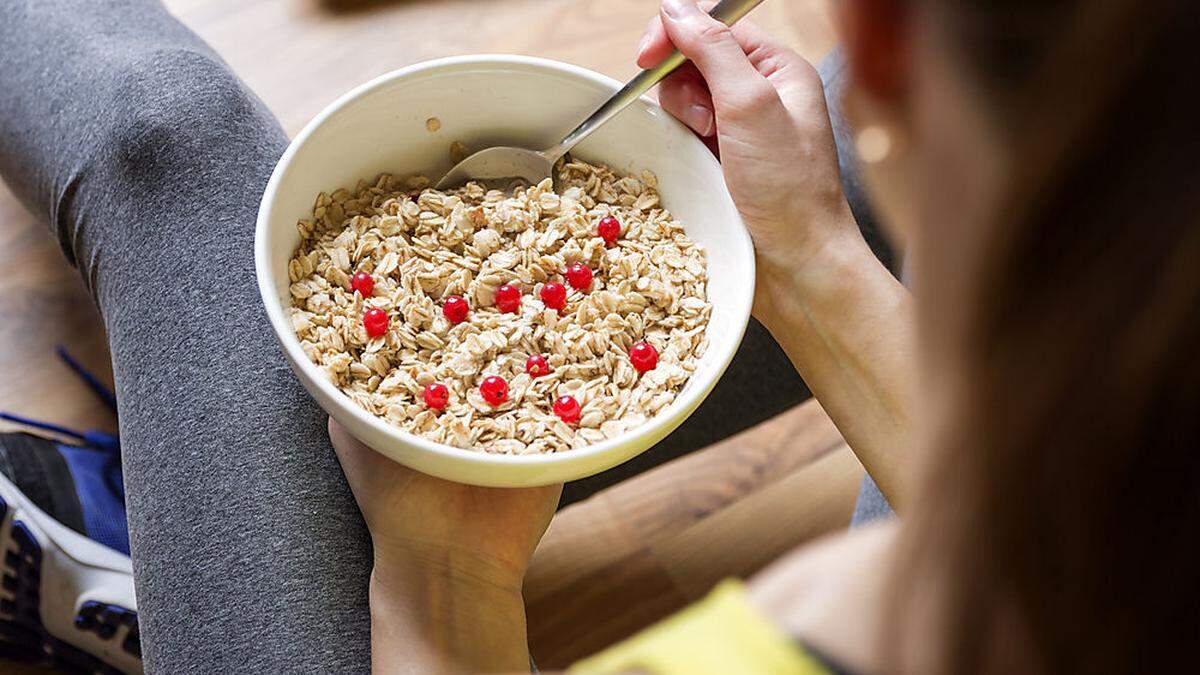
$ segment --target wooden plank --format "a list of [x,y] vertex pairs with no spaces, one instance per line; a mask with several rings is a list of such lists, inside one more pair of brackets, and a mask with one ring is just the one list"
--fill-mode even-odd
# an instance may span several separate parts
[[651,551],[686,599],[693,601],[703,596],[720,580],[731,577],[745,578],[759,571],[768,564],[799,545],[828,533],[845,529],[850,519],[863,474],[861,465],[847,446],[840,445],[777,482],[758,490],[698,523],[651,546]]

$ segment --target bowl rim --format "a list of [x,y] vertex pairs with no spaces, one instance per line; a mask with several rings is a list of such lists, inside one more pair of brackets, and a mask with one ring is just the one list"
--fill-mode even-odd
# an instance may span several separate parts
[[[349,90],[324,108],[293,138],[275,166],[263,192],[255,228],[254,256],[257,282],[262,300],[277,340],[294,367],[303,371],[310,385],[317,387],[345,413],[385,436],[394,437],[425,452],[480,465],[524,465],[544,467],[581,461],[588,457],[605,455],[617,451],[631,439],[655,433],[671,422],[680,410],[697,408],[727,369],[744,336],[752,305],[755,283],[755,258],[749,234],[736,211],[734,226],[749,255],[744,263],[751,271],[748,282],[733,307],[735,314],[746,319],[740,321],[736,338],[729,341],[724,354],[704,354],[720,361],[713,381],[681,391],[667,408],[660,411],[642,424],[619,435],[582,448],[561,452],[524,455],[508,455],[460,448],[429,440],[390,424],[356,405],[326,378],[308,358],[296,337],[268,272],[270,255],[266,242],[270,216],[282,178],[298,151],[319,128],[353,102],[396,81],[421,73],[467,66],[517,65],[559,72],[596,84],[615,92],[623,85],[615,79],[580,66],[542,57],[488,53],[447,57],[423,61],[390,71]],[[668,122],[687,134],[690,143],[702,143],[681,122],[666,114]],[[634,104],[661,109],[655,101],[644,96]],[[719,161],[709,152],[704,152],[707,161],[720,172]]]

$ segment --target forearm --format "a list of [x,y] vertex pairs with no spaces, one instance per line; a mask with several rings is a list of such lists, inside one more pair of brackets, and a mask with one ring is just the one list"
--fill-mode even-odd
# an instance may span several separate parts
[[372,662],[374,673],[528,672],[529,664],[524,606],[519,585],[500,586],[477,579],[410,568],[382,567],[378,565],[372,575],[370,589]]
[[800,264],[760,256],[759,317],[775,337],[874,480],[895,508],[901,508],[907,498],[905,465],[912,445],[915,378],[916,374],[914,320],[911,296],[876,259],[860,238],[844,237],[824,243]]

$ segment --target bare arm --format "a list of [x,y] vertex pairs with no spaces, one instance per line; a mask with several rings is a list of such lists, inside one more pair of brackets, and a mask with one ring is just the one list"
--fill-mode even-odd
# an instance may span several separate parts
[[799,638],[854,672],[887,672],[896,665],[887,663],[880,639],[884,632],[889,579],[899,533],[898,523],[890,521],[826,538],[789,554],[756,575],[747,585],[749,601],[785,633]]
[[331,420],[330,438],[372,536],[374,564],[370,585],[373,671],[380,673],[460,673],[529,671],[522,584],[530,557],[555,512],[562,486],[510,489],[467,486],[428,476],[402,466],[368,448]]
[[373,672],[392,674],[409,673],[418,674],[472,672],[528,672],[529,661],[524,606],[519,583],[499,585],[485,578],[453,573],[443,569],[426,569],[377,563],[372,575],[370,591],[372,662]]
[[769,328],[874,479],[896,507],[905,503],[904,466],[911,444],[914,367],[913,311],[908,293],[871,254],[854,221],[841,188],[836,152],[822,85],[816,71],[798,55],[746,21],[729,30],[685,0],[664,0],[661,16],[652,22],[637,62],[645,68],[666,56],[673,44],[692,60],[661,85],[660,99],[664,107],[718,149],[728,187],[755,242],[758,266],[755,314]]
[[912,447],[915,364],[914,318],[911,296],[884,268],[861,240],[833,244],[810,264],[801,269],[782,267],[763,270],[765,297],[756,313],[779,343],[874,480],[896,509],[906,504],[906,461]]

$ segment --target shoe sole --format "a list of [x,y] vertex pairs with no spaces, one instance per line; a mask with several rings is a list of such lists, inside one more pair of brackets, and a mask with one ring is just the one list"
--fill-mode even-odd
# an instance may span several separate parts
[[110,675],[122,673],[139,674],[143,672],[131,565],[129,558],[70,530],[31,503],[13,483],[0,473],[0,653],[0,657],[51,663],[66,672]]

